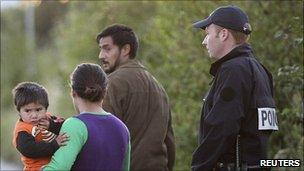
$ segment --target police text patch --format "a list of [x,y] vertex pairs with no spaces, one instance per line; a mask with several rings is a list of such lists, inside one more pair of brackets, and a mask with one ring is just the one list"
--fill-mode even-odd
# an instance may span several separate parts
[[278,130],[278,123],[276,114],[275,109],[276,108],[258,108],[258,121],[259,119],[258,126],[258,130]]

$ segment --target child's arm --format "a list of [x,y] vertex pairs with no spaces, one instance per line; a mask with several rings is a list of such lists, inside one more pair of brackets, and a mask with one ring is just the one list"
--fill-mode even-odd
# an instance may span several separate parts
[[64,120],[60,122],[56,122],[52,119],[48,119],[50,120],[50,125],[48,130],[58,135],[62,125],[64,121]]
[[45,142],[46,141],[35,142],[35,138],[30,134],[25,131],[19,131],[16,138],[16,147],[19,152],[23,155],[30,158],[34,158],[47,157],[53,155],[57,149],[61,146],[65,145],[64,142],[66,142],[68,139],[69,138],[65,135],[60,135],[55,139],[49,143]]
[[40,120],[39,123],[39,127],[40,127],[56,134],[57,135],[58,135],[61,127],[64,121],[64,119],[60,117],[53,116],[49,116],[48,118]]

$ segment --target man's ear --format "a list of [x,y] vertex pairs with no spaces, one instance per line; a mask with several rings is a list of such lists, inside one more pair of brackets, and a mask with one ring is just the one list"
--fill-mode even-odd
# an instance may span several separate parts
[[121,52],[123,55],[124,56],[129,56],[130,54],[130,48],[131,48],[129,44],[127,44],[123,46]]
[[229,36],[229,32],[228,29],[224,29],[226,28],[222,29],[222,31],[220,33],[220,40],[223,41],[227,40]]

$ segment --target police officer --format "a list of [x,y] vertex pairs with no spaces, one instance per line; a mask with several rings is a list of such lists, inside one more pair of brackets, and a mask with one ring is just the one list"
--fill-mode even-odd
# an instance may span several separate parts
[[199,145],[193,154],[191,169],[195,171],[224,170],[267,170],[259,166],[261,160],[266,158],[266,148],[271,131],[278,130],[277,120],[275,110],[275,103],[273,97],[273,88],[272,77],[265,67],[258,62],[255,58],[250,45],[246,43],[251,32],[251,28],[246,14],[239,8],[235,6],[225,6],[218,8],[214,11],[205,19],[194,23],[193,26],[205,30],[206,35],[202,43],[207,48],[209,55],[214,62],[211,66],[210,73],[213,77],[211,88],[205,100],[202,110],[199,134]]

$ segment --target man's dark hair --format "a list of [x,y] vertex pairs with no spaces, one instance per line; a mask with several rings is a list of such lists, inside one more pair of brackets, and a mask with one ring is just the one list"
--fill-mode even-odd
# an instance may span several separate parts
[[100,39],[104,37],[111,36],[112,39],[114,44],[118,46],[121,49],[124,45],[129,44],[130,46],[130,51],[129,58],[132,59],[136,57],[136,55],[138,47],[138,39],[136,35],[133,30],[129,27],[124,25],[118,24],[114,24],[116,25],[112,25],[106,28],[100,33],[97,35],[96,40],[99,45],[99,43]]
[[72,73],[70,77],[72,90],[76,92],[78,96],[91,102],[98,102],[104,98],[106,92],[107,82],[107,78],[105,73],[99,65],[88,63],[83,63],[79,65],[78,65]]
[[40,104],[46,108],[44,109],[47,109],[49,105],[48,96],[48,94],[45,88],[37,83],[33,82],[21,82],[23,83],[19,83],[12,91],[13,96],[14,104],[17,110],[20,112],[20,108],[25,105],[32,103],[35,103]]

